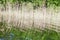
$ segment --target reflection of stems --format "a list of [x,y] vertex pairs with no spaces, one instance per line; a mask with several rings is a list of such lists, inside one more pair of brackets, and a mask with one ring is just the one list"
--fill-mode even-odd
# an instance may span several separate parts
[[32,27],[34,27],[34,9],[33,12],[33,22]]
[[21,23],[22,19],[22,3],[21,6],[21,21],[20,22],[22,27],[22,21]]

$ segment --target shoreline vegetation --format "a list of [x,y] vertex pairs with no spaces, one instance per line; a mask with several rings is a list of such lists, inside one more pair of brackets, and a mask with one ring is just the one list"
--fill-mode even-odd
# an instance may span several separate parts
[[21,4],[29,5],[29,2],[33,7],[34,9],[40,7],[45,7],[46,8],[51,7],[55,8],[60,6],[60,0],[0,0],[0,7],[1,5],[4,9],[4,6],[6,10],[7,6],[11,5],[12,7],[16,6],[19,7],[23,5]]
[[0,40],[60,40],[60,0],[0,0]]

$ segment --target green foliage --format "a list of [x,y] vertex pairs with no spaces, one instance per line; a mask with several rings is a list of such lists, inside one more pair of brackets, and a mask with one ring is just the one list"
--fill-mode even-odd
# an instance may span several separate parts
[[59,36],[57,32],[52,30],[49,30],[45,31],[43,35],[42,40],[59,40]]
[[10,2],[12,4],[19,3],[17,4],[27,3],[28,5],[29,2],[33,4],[33,6],[41,6],[43,4],[43,0],[0,0],[0,4],[4,5],[8,2]]
[[[42,30],[42,31],[40,30],[40,31],[37,31],[38,30],[32,29],[31,30],[29,29],[30,30],[23,31],[17,28],[14,28],[14,27],[10,30],[10,32],[9,31],[5,33],[5,35],[2,32],[0,32],[0,38],[4,38],[5,40],[60,40],[60,34],[59,33],[53,30],[49,30],[49,29]],[[9,32],[9,33],[8,32]]]
[[[56,7],[54,6],[60,6],[60,0],[45,0],[47,1],[43,0],[0,0],[0,4],[5,5],[6,5],[7,2],[10,2],[12,4],[19,3],[17,4],[27,3],[28,5],[29,2],[33,4],[34,7],[38,6],[37,7],[44,5],[43,4],[48,7],[52,6]],[[43,3],[44,1],[45,3],[46,4]]]
[[60,6],[60,0],[47,0],[47,6]]

